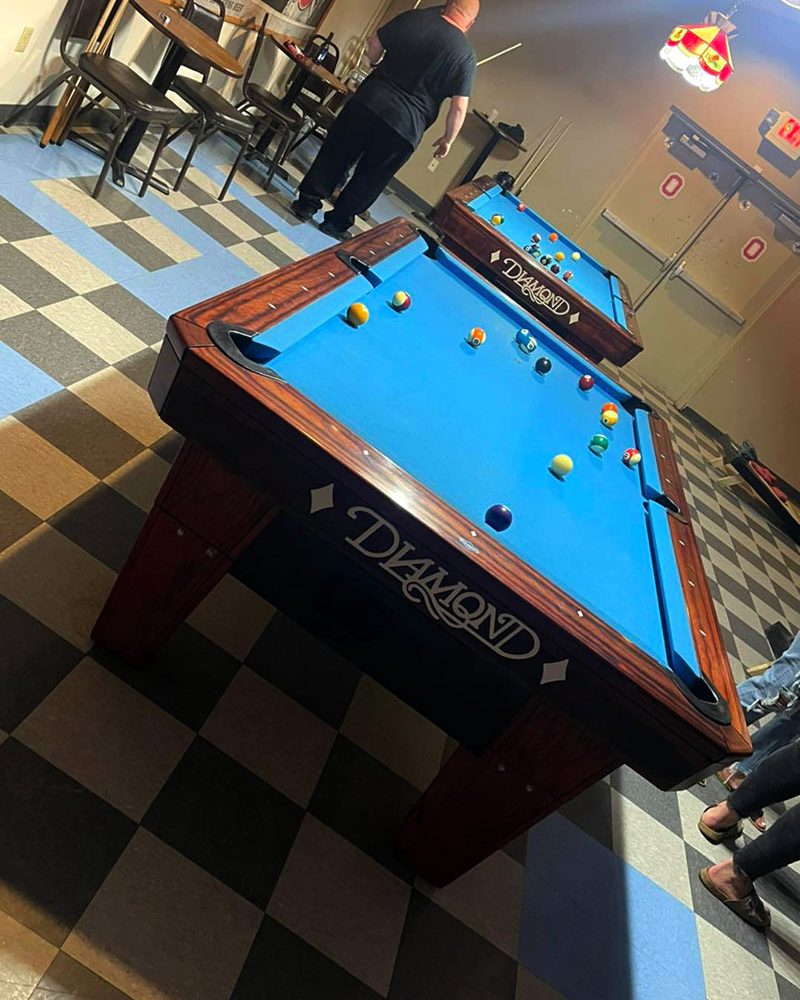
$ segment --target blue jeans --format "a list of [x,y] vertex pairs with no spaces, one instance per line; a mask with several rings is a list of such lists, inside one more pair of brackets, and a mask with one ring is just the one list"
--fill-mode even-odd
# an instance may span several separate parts
[[738,685],[737,691],[749,725],[769,713],[776,713],[775,718],[756,732],[752,738],[754,751],[752,756],[733,766],[739,774],[748,775],[769,755],[800,737],[800,631],[785,653],[762,675],[748,680]]

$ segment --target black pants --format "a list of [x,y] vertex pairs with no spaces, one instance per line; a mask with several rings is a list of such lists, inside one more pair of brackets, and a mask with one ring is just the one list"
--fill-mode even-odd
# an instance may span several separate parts
[[[728,806],[741,816],[751,816],[770,803],[783,801],[800,794],[800,742],[794,742],[767,757],[727,799]],[[750,879],[756,879],[800,859],[800,805],[795,805],[786,812],[763,834],[735,854],[735,863]]]
[[351,167],[358,161],[353,175],[341,192],[332,211],[326,214],[326,220],[340,231],[345,231],[353,225],[356,216],[367,210],[382,192],[391,178],[413,153],[413,146],[378,116],[355,100],[350,100],[332,125],[320,150],[299,188],[298,200],[303,210],[312,213],[318,211],[324,198],[328,198],[342,181]]

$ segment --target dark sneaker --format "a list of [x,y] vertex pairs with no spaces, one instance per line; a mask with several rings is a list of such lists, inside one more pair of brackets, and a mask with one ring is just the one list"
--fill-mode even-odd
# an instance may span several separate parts
[[326,220],[319,224],[319,231],[337,240],[342,241],[350,238],[351,234],[350,232],[346,230],[342,231],[329,221]]
[[311,211],[298,200],[291,203],[290,208],[293,215],[300,220],[305,222],[310,220],[315,212]]

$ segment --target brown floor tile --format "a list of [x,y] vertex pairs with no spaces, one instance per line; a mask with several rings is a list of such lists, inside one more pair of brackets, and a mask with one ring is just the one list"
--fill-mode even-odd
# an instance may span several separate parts
[[16,541],[39,524],[40,520],[37,516],[4,493],[0,492],[0,552]]
[[32,991],[56,954],[57,950],[54,946],[41,938],[6,914],[0,911],[0,995],[5,1000],[28,1000]]
[[184,858],[150,833],[139,829],[65,943],[63,951],[136,1000],[228,1000],[263,917],[260,911],[193,863]]

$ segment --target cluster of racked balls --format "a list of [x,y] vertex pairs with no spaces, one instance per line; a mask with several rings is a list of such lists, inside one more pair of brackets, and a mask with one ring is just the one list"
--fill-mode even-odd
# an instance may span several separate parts
[[[531,237],[531,243],[524,246],[523,250],[545,267],[549,267],[552,273],[558,275],[561,270],[561,265],[567,255],[562,251],[558,251],[551,255],[542,253],[541,245],[542,237],[539,233],[534,233]],[[490,222],[496,227],[503,226],[506,217],[498,213],[491,216]],[[562,276],[565,282],[571,281],[574,276],[573,270],[566,270]],[[558,243],[559,235],[555,232],[551,232],[548,238],[551,243]],[[571,259],[576,262],[582,258],[578,250],[571,252]],[[520,203],[518,210],[523,213],[526,207]]]

